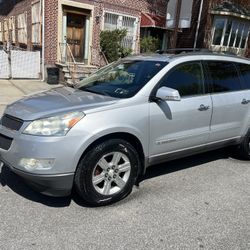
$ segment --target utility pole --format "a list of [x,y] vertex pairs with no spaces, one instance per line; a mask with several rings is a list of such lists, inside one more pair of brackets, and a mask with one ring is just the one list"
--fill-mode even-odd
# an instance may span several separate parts
[[172,44],[172,48],[175,49],[177,45],[178,30],[179,28],[180,16],[181,12],[182,0],[177,0],[177,3],[175,17],[175,25],[173,37]]

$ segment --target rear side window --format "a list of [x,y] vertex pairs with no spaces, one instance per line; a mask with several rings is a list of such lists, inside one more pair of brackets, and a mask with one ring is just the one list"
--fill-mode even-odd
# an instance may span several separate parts
[[236,91],[241,90],[240,80],[236,68],[233,63],[230,62],[208,61],[207,64],[213,86],[213,92],[216,93],[223,92]]
[[237,65],[241,73],[243,80],[244,84],[243,88],[244,86],[244,89],[250,89],[250,65],[246,64],[239,64]]
[[160,87],[164,87],[163,86],[178,90],[181,96],[186,96],[203,94],[203,74],[201,66],[202,65],[198,62],[194,62],[190,63],[185,63],[177,66],[164,76],[160,82]]

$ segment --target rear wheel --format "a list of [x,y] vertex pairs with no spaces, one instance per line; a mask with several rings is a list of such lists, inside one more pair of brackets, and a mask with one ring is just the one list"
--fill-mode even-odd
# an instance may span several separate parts
[[242,158],[246,160],[250,160],[250,129],[247,134],[245,136],[243,140],[239,146],[238,149],[239,154],[241,157]]
[[94,147],[80,160],[75,177],[75,184],[78,194],[86,201],[92,205],[98,206],[110,204],[125,197],[131,192],[136,180],[139,166],[139,158],[137,153],[133,146],[124,140],[116,139],[110,139]]

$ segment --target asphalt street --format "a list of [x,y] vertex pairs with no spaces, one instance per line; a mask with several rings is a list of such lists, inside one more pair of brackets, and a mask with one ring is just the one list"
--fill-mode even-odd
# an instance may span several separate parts
[[124,200],[108,207],[90,208],[80,201],[76,195],[65,198],[52,198],[41,195],[30,189],[23,181],[4,166],[0,171],[0,249],[88,249],[189,249],[250,250],[250,163],[246,161],[241,161],[231,157],[227,150],[219,150],[155,166],[149,168],[146,175],[139,188],[134,188],[132,194]]

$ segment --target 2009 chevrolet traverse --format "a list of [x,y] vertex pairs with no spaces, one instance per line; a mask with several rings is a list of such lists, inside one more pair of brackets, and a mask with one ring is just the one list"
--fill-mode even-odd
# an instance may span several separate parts
[[208,53],[189,53],[177,55],[132,56],[119,61],[93,74],[79,83],[78,88],[61,87],[17,101],[7,107],[0,123],[0,159],[13,171],[24,178],[43,194],[62,196],[70,194],[74,184],[80,196],[92,205],[105,205],[120,200],[130,193],[139,176],[143,175],[148,166],[161,162],[234,144],[243,158],[250,159],[250,60],[231,56]]

